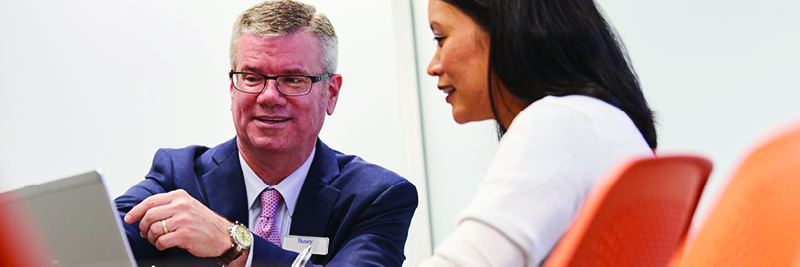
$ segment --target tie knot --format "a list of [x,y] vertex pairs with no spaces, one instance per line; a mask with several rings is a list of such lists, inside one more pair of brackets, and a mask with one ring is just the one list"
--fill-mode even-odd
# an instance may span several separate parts
[[261,212],[259,216],[263,217],[267,217],[269,218],[274,217],[277,207],[282,198],[280,194],[277,190],[271,189],[267,189],[262,192],[260,197],[261,201]]

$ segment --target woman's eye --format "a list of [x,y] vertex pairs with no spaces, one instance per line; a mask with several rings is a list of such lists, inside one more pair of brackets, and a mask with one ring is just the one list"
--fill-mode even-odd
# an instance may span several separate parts
[[441,36],[438,36],[434,37],[434,40],[437,41],[437,45],[441,47],[442,45],[442,43],[446,37]]

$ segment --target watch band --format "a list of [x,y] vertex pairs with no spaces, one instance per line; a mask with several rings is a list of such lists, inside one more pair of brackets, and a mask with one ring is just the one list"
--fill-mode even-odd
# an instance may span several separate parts
[[244,238],[248,241],[243,241],[244,243],[235,236],[237,235],[236,230],[238,228],[244,228],[239,230],[247,231],[247,228],[245,227],[237,221],[228,227],[232,243],[230,248],[221,255],[215,258],[215,261],[223,267],[229,265],[233,261],[243,254],[244,254],[244,250],[250,247],[252,241],[252,237],[248,238]]
[[231,248],[226,251],[221,255],[215,258],[216,262],[223,267],[228,265],[233,261],[243,254],[243,251],[239,250],[235,244],[232,244]]

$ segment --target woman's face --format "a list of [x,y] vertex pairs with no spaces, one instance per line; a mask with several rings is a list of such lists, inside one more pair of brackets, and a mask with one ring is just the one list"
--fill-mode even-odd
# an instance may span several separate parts
[[489,49],[489,34],[484,31],[467,15],[457,8],[440,0],[430,0],[428,8],[430,26],[437,42],[437,49],[427,69],[428,75],[439,76],[438,88],[447,94],[446,101],[452,105],[454,118],[457,123],[486,120],[494,117],[491,109],[487,84]]

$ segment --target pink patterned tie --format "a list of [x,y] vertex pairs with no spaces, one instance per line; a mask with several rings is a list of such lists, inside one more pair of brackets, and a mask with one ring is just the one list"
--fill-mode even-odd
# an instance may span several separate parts
[[281,242],[276,224],[275,215],[276,209],[282,198],[279,192],[273,189],[267,189],[260,194],[261,205],[261,211],[258,218],[254,234],[266,239],[279,247],[281,246]]

